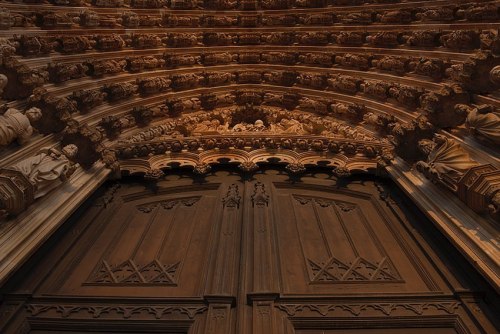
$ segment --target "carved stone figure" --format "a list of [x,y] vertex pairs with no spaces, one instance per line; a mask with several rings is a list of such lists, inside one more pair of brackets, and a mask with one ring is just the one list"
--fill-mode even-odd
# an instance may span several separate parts
[[238,63],[243,64],[257,64],[261,62],[261,53],[259,52],[243,52],[245,53],[240,52],[237,57],[238,57]]
[[497,4],[489,4],[481,5],[471,5],[469,8],[457,10],[457,17],[467,19],[465,20],[475,22],[486,21],[493,21],[498,20],[498,8]]
[[376,13],[372,11],[365,11],[361,12],[355,12],[346,14],[341,17],[341,22],[345,24],[370,24],[374,21]]
[[360,46],[364,44],[366,40],[366,33],[360,32],[340,32],[336,37],[336,41],[339,45],[352,46]]
[[91,49],[96,45],[96,41],[85,36],[63,36],[57,39],[55,46],[55,49],[63,53],[81,53]]
[[70,29],[75,23],[74,18],[65,13],[49,12],[42,12],[37,14],[38,20],[43,28],[52,29]]
[[118,83],[106,84],[103,86],[103,90],[107,95],[108,100],[112,102],[117,101],[122,99],[126,99],[137,93],[138,87],[136,84],[123,82],[125,83]]
[[406,40],[406,44],[410,46],[423,47],[435,47],[440,45],[440,41],[439,39],[441,35],[440,31],[427,30],[425,31],[415,31],[408,35],[402,37]]
[[207,15],[202,18],[203,25],[209,27],[227,27],[234,26],[238,23],[238,19],[236,17],[224,16],[219,16]]
[[161,8],[165,6],[167,1],[163,0],[132,0],[130,4],[132,8],[141,8],[148,9]]
[[431,77],[435,79],[440,79],[443,77],[445,70],[445,62],[440,59],[431,59],[422,57],[420,59],[410,62],[410,68],[412,68],[415,73]]
[[194,9],[198,7],[197,1],[195,0],[172,0],[171,2],[170,0],[170,5],[169,7],[174,10],[179,10]]
[[268,34],[263,36],[263,42],[273,45],[292,45],[295,41],[295,34],[291,32],[286,32],[282,33],[274,33]]
[[262,82],[262,73],[257,71],[241,71],[237,72],[237,82],[241,84],[258,84]]
[[463,109],[467,112],[467,117],[465,121],[465,124],[467,128],[473,135],[491,142],[497,145],[500,145],[500,113],[493,107],[489,105],[483,105],[473,108],[466,105],[458,105],[455,107]]
[[40,133],[45,134],[57,133],[63,131],[66,127],[71,119],[71,114],[78,112],[76,106],[76,102],[64,97],[61,98],[49,93],[44,89],[40,87],[33,90],[33,94],[29,97],[28,102],[29,106],[39,108],[44,116],[32,122],[32,126],[37,129]]
[[396,99],[400,103],[410,108],[413,108],[419,105],[419,100],[420,96],[425,92],[422,88],[399,84],[393,84],[389,90],[389,97]]
[[85,63],[85,65],[88,69],[88,74],[92,76],[101,76],[109,74],[116,74],[124,71],[127,65],[127,60],[116,60],[112,59],[106,60],[97,60],[93,59]]
[[471,30],[458,30],[442,36],[441,35],[440,40],[444,47],[449,48],[453,50],[460,50],[475,49],[479,48],[480,44],[479,33],[475,31]]
[[499,86],[500,86],[500,66],[496,66],[490,71],[489,76],[491,81],[494,85]]
[[383,13],[376,16],[377,20],[383,23],[396,24],[405,24],[409,23],[413,21],[413,19],[411,11],[404,9],[400,9],[402,10],[397,10],[387,11]]
[[362,80],[351,76],[345,75],[332,75],[331,78],[327,79],[328,85],[333,89],[342,92],[351,94],[355,94],[359,89]]
[[145,78],[137,79],[137,83],[140,94],[153,94],[165,91],[169,89],[172,82],[169,78],[163,77],[149,77]]
[[304,25],[325,26],[329,26],[334,24],[334,15],[330,13],[325,13],[327,14],[311,14],[305,15],[299,19],[300,23],[304,24]]
[[234,79],[235,79],[235,75],[231,73],[223,72],[206,72],[203,74],[204,78],[204,84],[209,87],[216,86],[227,85],[231,84]]
[[[263,0],[261,1],[260,2],[260,6],[264,9],[276,10],[277,9],[285,9],[290,8],[291,4],[290,4],[289,0]],[[250,5],[244,8],[252,9]]]
[[24,56],[38,56],[43,54],[47,54],[51,52],[56,48],[57,44],[52,40],[47,39],[49,38],[44,38],[44,36],[29,36],[23,35],[16,41],[19,45],[18,52]]
[[298,34],[297,35],[297,41],[299,44],[306,45],[325,45],[329,44],[330,40],[330,33],[326,32],[306,32]]
[[206,53],[202,54],[200,62],[204,65],[207,66],[223,65],[231,63],[234,59],[233,55],[231,53],[225,52],[223,53]]
[[390,84],[384,81],[376,80],[365,80],[360,86],[360,87],[365,94],[380,100],[384,100],[387,99],[389,92]]
[[356,54],[352,54],[348,53],[341,56],[337,56],[335,59],[336,63],[337,63],[343,66],[356,68],[360,70],[367,71],[371,66],[372,55]]
[[33,128],[31,125],[30,121],[36,121],[42,116],[40,110],[36,108],[33,108],[25,114],[14,108],[10,108],[2,115],[0,115],[0,146],[7,146],[15,140],[20,144],[26,143],[33,133]]
[[[263,25],[268,26],[294,26],[298,23],[298,19],[296,15],[286,15],[280,14],[282,15],[264,15],[262,19],[262,21]],[[262,2],[261,0],[261,5],[265,2],[274,2],[276,1],[263,0]]]
[[131,38],[131,40],[130,45],[135,48],[142,49],[153,48],[157,48],[162,46],[162,38],[159,36],[155,34],[133,34]]
[[202,40],[204,45],[207,46],[217,46],[232,45],[237,39],[237,37],[231,34],[227,33],[222,33],[208,32],[203,34],[203,38]]
[[3,77],[1,77],[2,97],[6,99],[19,99],[28,97],[34,89],[41,86],[47,82],[49,77],[48,72],[41,69],[33,69],[15,58],[10,56],[6,56],[0,59],[0,63],[2,66],[2,73]]
[[5,88],[7,87],[8,83],[8,77],[6,75],[2,74],[0,74],[0,97],[2,96]]
[[197,15],[174,15],[166,13],[162,14],[161,21],[161,25],[167,27],[196,27],[200,26],[200,24],[201,18]]
[[456,191],[457,183],[466,171],[479,164],[472,160],[467,152],[455,141],[442,135],[436,134],[432,142],[428,140],[423,140],[419,142],[419,147],[424,153],[428,154],[427,161],[418,161],[416,168],[434,182],[441,183],[453,191]]
[[61,152],[55,149],[43,149],[36,155],[26,159],[11,166],[8,169],[21,172],[31,183],[35,189],[35,199],[43,196],[69,178],[76,169],[76,165],[70,160],[75,157],[78,152],[78,148],[74,145],[68,145],[63,148]]
[[241,90],[237,90],[235,93],[236,97],[236,101],[238,105],[244,105],[248,104],[255,105],[259,105],[262,103],[263,99],[263,93],[260,91],[243,89]]
[[471,56],[469,59],[462,63],[453,65],[448,69],[446,70],[446,74],[455,81],[463,85],[468,89],[474,92],[480,92],[480,93],[492,91],[500,87],[500,57],[496,57],[489,51],[480,51]]
[[200,83],[204,78],[201,76],[197,74],[193,73],[182,73],[184,74],[179,74],[173,75],[171,79],[172,81],[171,87],[177,90],[188,89],[198,87]]
[[467,115],[463,110],[456,108],[456,104],[466,104],[469,102],[470,98],[469,94],[458,85],[444,85],[439,91],[426,93],[420,97],[420,104],[422,108],[426,113],[426,116],[431,123],[438,127],[446,128],[453,127],[463,124]]
[[393,72],[401,75],[406,73],[409,71],[409,67],[410,59],[405,57],[391,56],[385,56],[379,59],[372,59],[372,63],[376,68],[381,70]]
[[190,47],[198,45],[200,41],[200,37],[198,34],[190,33],[172,33],[168,35],[167,44],[168,46],[173,47]]
[[88,90],[82,90],[74,91],[71,97],[72,100],[76,101],[79,110],[83,113],[87,112],[92,109],[102,104],[107,97],[107,93],[103,92],[98,89],[90,89]]
[[110,34],[112,35],[99,35],[95,37],[96,44],[96,48],[99,50],[104,51],[114,51],[121,50],[126,44],[122,37],[120,35],[114,34]]
[[166,101],[166,104],[169,110],[169,114],[172,116],[176,116],[184,112],[192,111],[196,111],[200,109],[201,107],[201,101],[197,98],[190,98],[188,99],[174,99]]
[[394,32],[378,32],[380,33],[370,34],[370,35],[366,37],[366,41],[370,44],[374,46],[385,47],[393,47],[397,46],[401,44],[402,38],[400,33]]
[[328,103],[324,101],[316,100],[310,98],[304,97],[299,101],[299,109],[303,111],[310,112],[312,112],[324,115],[328,113]]
[[127,65],[127,69],[132,72],[140,72],[144,70],[151,70],[163,67],[166,63],[166,60],[162,59],[158,59],[157,57],[151,56],[142,56],[137,57],[130,57],[126,59]]
[[308,72],[310,73],[305,72],[307,73],[300,73],[298,77],[298,83],[305,86],[315,89],[325,89],[327,85],[327,76],[324,74]]
[[[239,33],[241,34],[237,34],[237,44],[240,45],[257,45],[261,44],[261,34],[259,33]],[[224,45],[227,45],[232,43],[228,43]]]
[[335,55],[331,53],[327,53],[326,52],[322,53],[308,53],[299,55],[298,59],[301,63],[309,65],[313,65],[327,67],[331,67],[333,64],[335,60]]
[[271,64],[272,64],[295,65],[297,61],[297,56],[295,53],[287,52],[268,52],[270,53],[266,53],[262,54],[262,58],[266,63]]
[[86,72],[90,69],[88,67],[81,63],[68,64],[62,63],[50,63],[47,68],[49,75],[50,81],[57,83],[67,81],[73,79],[77,79],[86,76]]
[[277,85],[288,86],[292,86],[296,83],[297,79],[297,73],[292,71],[270,71],[272,72],[268,72],[264,73],[264,80],[269,83]]
[[451,21],[455,20],[455,12],[454,8],[450,7],[439,7],[435,8],[425,8],[423,12],[415,14],[416,18],[422,21]]
[[344,117],[345,118],[358,122],[362,120],[366,112],[366,107],[362,105],[358,104],[354,104],[338,103],[339,102],[329,105],[333,113]]

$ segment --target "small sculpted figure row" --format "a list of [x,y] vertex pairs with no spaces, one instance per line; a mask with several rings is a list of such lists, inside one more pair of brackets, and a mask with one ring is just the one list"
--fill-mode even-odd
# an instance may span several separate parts
[[[161,15],[141,15],[132,11],[127,11],[120,15],[101,14],[89,8],[82,11],[75,11],[13,12],[6,8],[0,8],[0,29],[15,27],[38,26],[44,28],[68,28],[73,26],[94,27],[110,27],[123,26],[128,27],[149,26],[158,26],[175,27],[179,26],[202,27],[239,26],[250,27],[283,25],[287,26],[304,25],[316,25],[330,26],[336,24],[403,24],[423,22],[452,22],[457,21],[480,22],[489,22],[497,20],[499,16],[499,3],[486,3],[484,4],[451,4],[440,7],[422,7],[380,10],[368,9],[364,11],[354,10],[340,12],[333,10],[327,13],[273,14],[272,12],[263,14],[215,15],[171,14],[167,12]],[[201,9],[218,10],[239,9],[238,1],[227,0],[207,1],[199,3],[188,1],[170,1],[170,9]],[[297,0],[294,7],[293,1],[261,0],[260,5],[261,9],[316,8],[324,7],[328,1],[318,0]],[[167,3],[160,0],[132,1],[132,8],[165,8]],[[123,0],[98,0],[99,3],[109,2],[109,7],[115,8],[123,4]],[[61,0],[67,2],[71,0]]]
[[55,51],[66,54],[82,53],[92,50],[110,52],[125,49],[148,49],[175,48],[229,46],[273,45],[288,46],[294,45],[313,46],[323,46],[332,44],[343,46],[367,46],[389,48],[402,46],[415,47],[441,47],[456,51],[481,49],[488,49],[496,53],[499,42],[498,32],[487,30],[462,30],[448,31],[425,30],[404,33],[395,31],[371,32],[353,32],[345,31],[340,33],[324,31],[294,32],[243,32],[239,33],[227,32],[216,32],[194,33],[187,32],[165,33],[102,34],[96,35],[46,35],[42,36],[24,35],[16,35],[8,41],[16,49],[16,53],[25,57],[45,55]]
[[452,76],[455,72],[450,67],[456,68],[459,64],[452,65],[451,61],[423,57],[415,58],[396,56],[375,56],[370,54],[356,53],[337,54],[330,52],[271,52],[267,53],[255,52],[248,52],[236,53],[223,52],[219,53],[185,54],[166,53],[161,56],[140,56],[100,60],[96,59],[90,59],[85,61],[72,63],[55,62],[48,65],[46,69],[37,69],[41,73],[46,71],[50,82],[59,83],[88,76],[97,77],[120,74],[124,72],[138,72],[168,68],[188,67],[200,65],[209,66],[216,66],[232,64],[276,64],[289,66],[294,65],[305,65],[309,67],[336,67],[366,71],[372,69],[395,73],[401,75],[408,73],[413,73],[430,77],[437,80],[447,76]]

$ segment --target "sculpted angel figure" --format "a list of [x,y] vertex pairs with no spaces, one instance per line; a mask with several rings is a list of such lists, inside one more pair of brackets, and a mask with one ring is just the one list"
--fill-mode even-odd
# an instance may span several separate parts
[[65,181],[73,174],[77,167],[75,163],[70,160],[74,158],[79,151],[76,145],[71,144],[66,146],[60,151],[53,148],[43,148],[37,155],[30,157],[15,164],[7,169],[20,171],[31,183],[35,188],[35,199],[43,196],[56,187]]

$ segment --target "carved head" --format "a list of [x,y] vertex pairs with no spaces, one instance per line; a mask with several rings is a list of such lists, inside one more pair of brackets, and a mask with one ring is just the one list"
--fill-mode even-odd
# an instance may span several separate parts
[[492,82],[496,85],[500,85],[500,64],[499,66],[495,66],[490,72],[489,74],[491,82]]
[[29,119],[30,123],[31,123],[35,122],[41,119],[43,115],[41,109],[34,107],[32,107],[25,112],[26,117]]
[[[434,141],[427,139],[423,139],[418,142],[418,146],[419,150],[425,154],[425,155],[429,155],[434,148],[435,148],[436,144]],[[418,168],[418,165],[417,166]]]
[[78,148],[77,146],[73,144],[70,144],[63,147],[62,150],[63,155],[64,155],[69,159],[75,158],[78,152]]

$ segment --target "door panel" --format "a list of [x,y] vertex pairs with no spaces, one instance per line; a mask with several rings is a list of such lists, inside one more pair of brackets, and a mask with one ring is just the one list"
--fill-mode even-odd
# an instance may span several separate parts
[[148,332],[203,334],[213,333],[262,334],[404,333],[408,334],[495,333],[495,325],[488,317],[496,311],[496,298],[487,306],[479,291],[488,288],[454,263],[436,231],[426,235],[426,228],[433,227],[414,209],[388,197],[390,185],[373,178],[353,179],[340,188],[335,180],[323,174],[304,176],[297,182],[280,171],[266,170],[244,181],[237,173],[217,172],[201,180],[181,175],[171,175],[148,190],[142,182],[125,182],[108,185],[67,222],[60,234],[48,241],[46,251],[31,263],[31,267],[4,292],[6,296],[0,310],[0,333],[82,333],[90,331],[99,333]]

